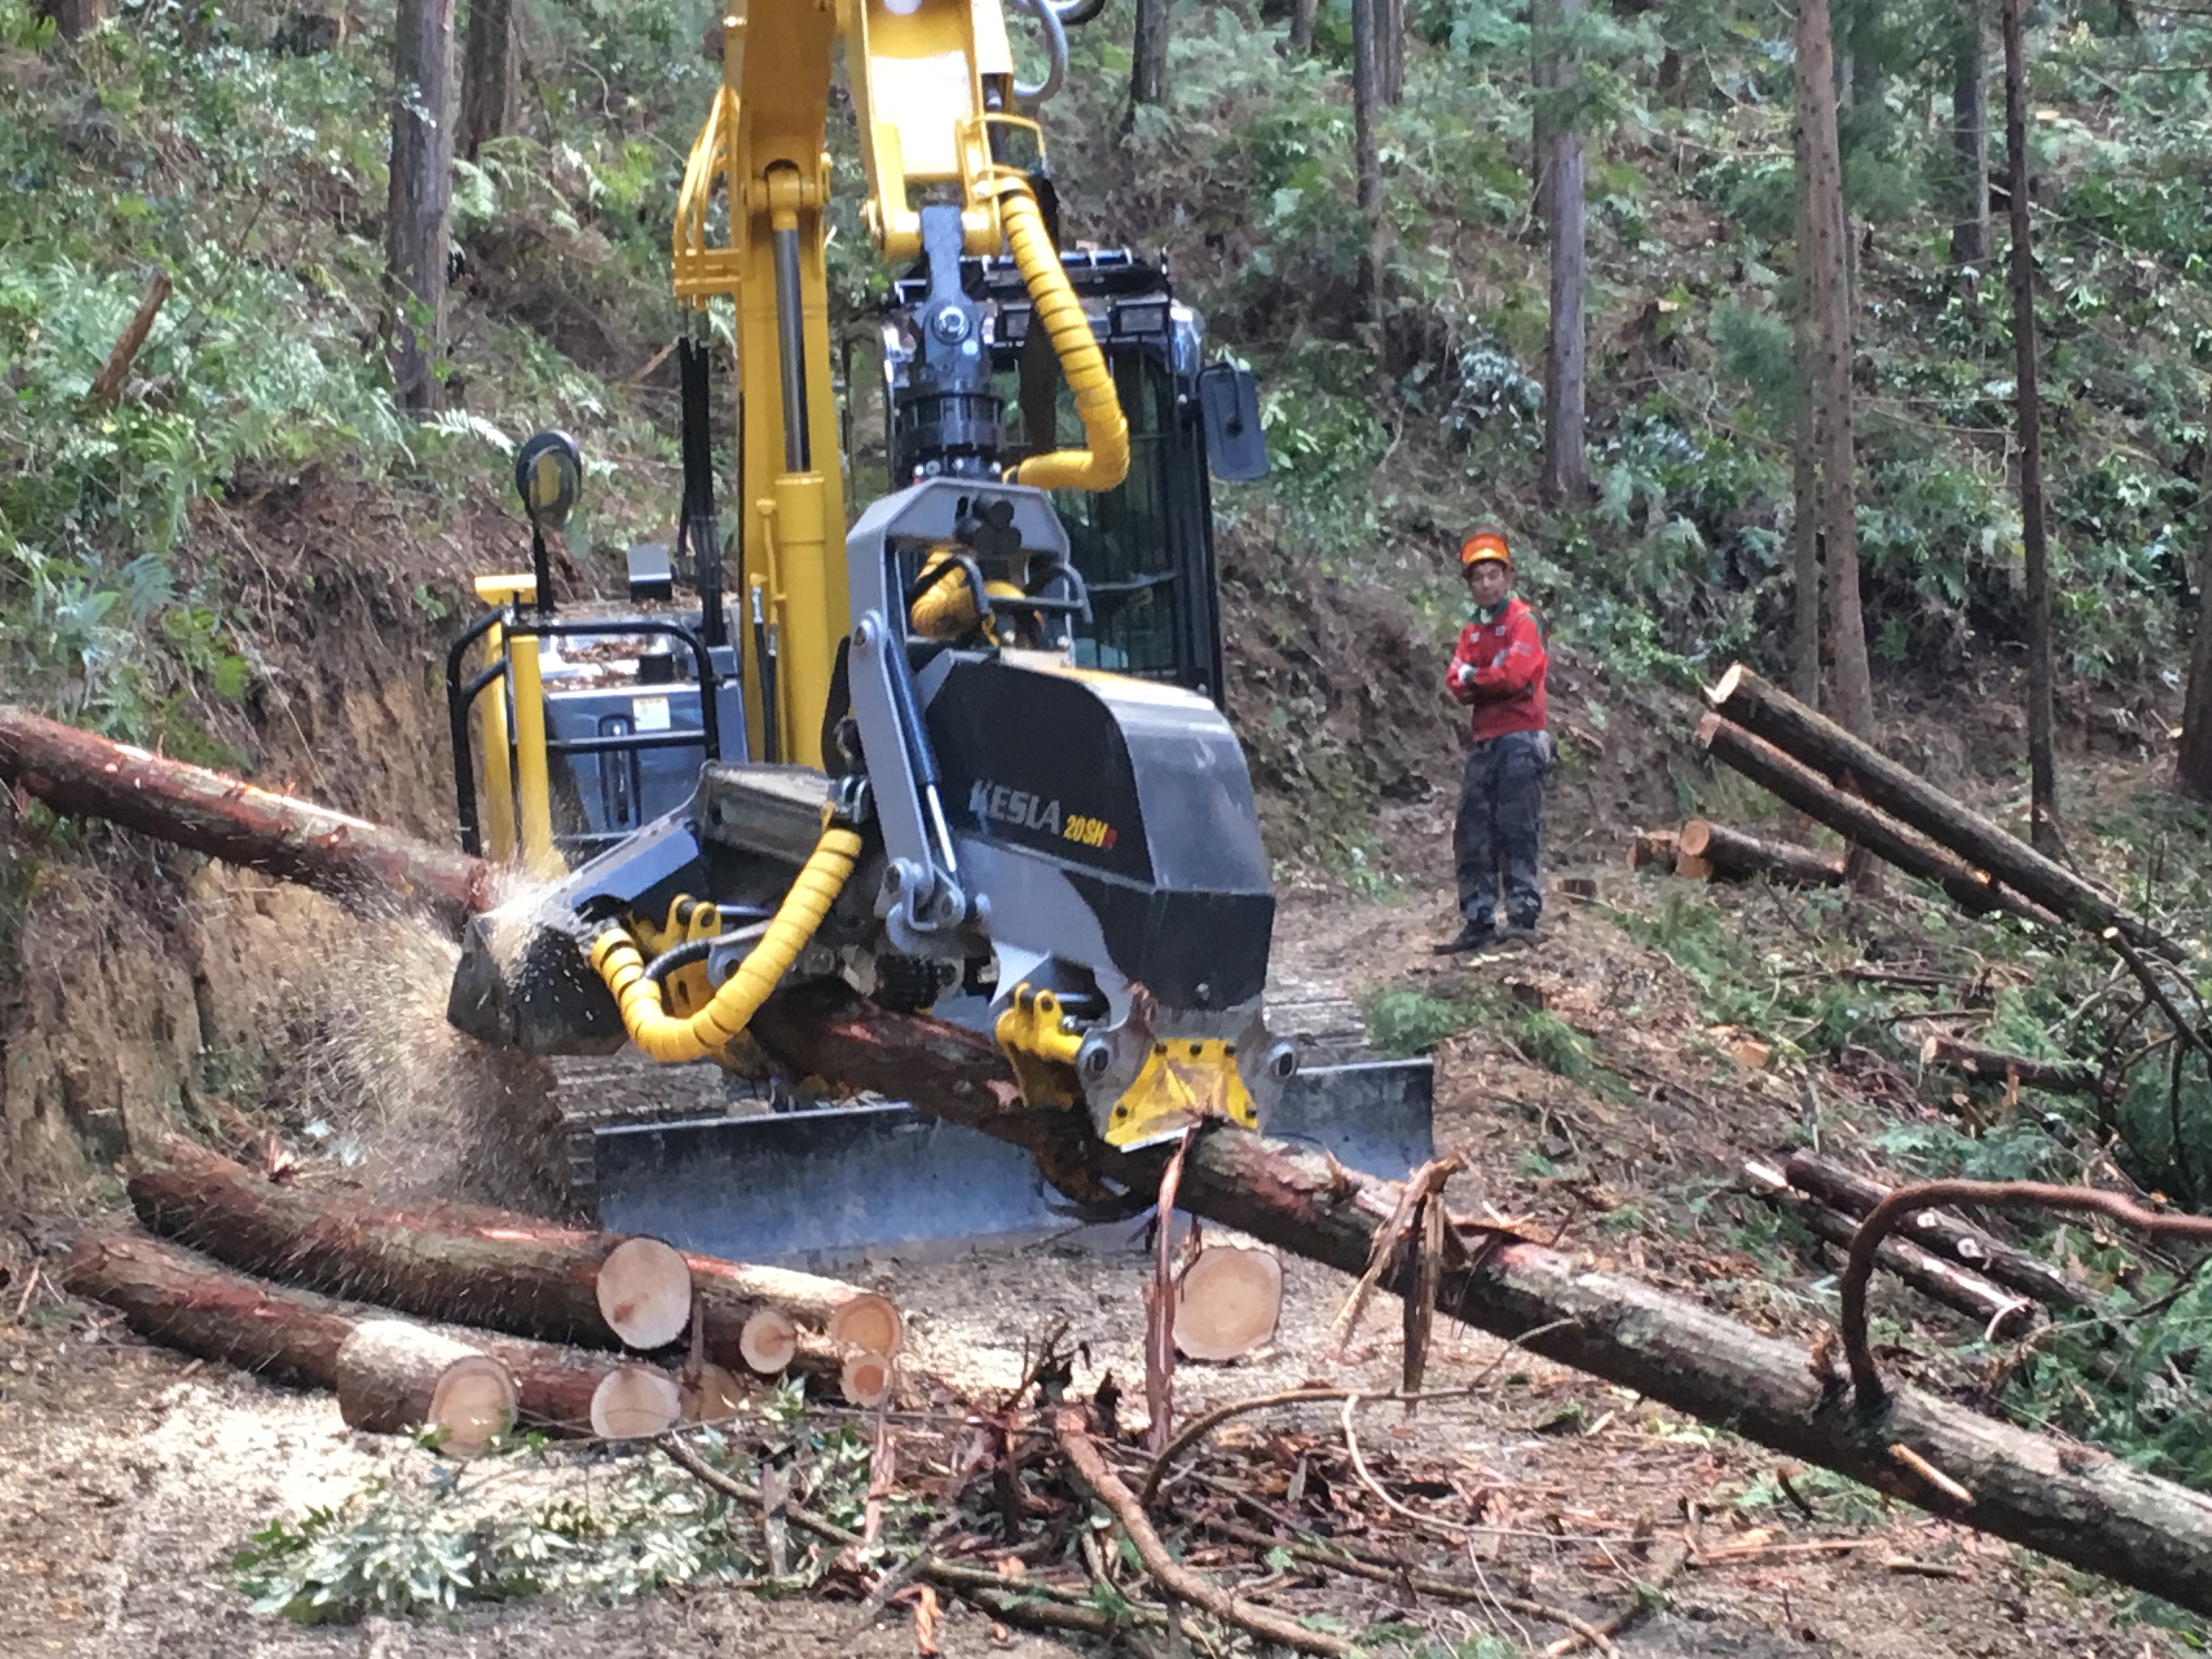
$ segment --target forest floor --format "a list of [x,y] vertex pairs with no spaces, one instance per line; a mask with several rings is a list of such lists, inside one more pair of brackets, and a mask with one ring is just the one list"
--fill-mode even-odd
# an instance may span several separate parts
[[[252,1613],[226,1570],[229,1556],[271,1520],[339,1503],[371,1482],[422,1480],[430,1454],[345,1430],[330,1397],[286,1391],[140,1343],[104,1310],[65,1300],[21,1257],[0,1299],[0,1656],[555,1655],[896,1655],[915,1650],[902,1613],[860,1627],[853,1604],[701,1585],[608,1607],[536,1599],[430,1618],[311,1629]],[[2124,1592],[1821,1474],[1787,1470],[1759,1448],[1476,1334],[1441,1323],[1428,1386],[1480,1385],[1410,1419],[1370,1407],[1357,1430],[1389,1478],[1461,1498],[1476,1534],[1431,1548],[1510,1593],[1598,1620],[1632,1589],[1654,1538],[1686,1536],[1697,1553],[1618,1645],[1630,1655],[2131,1659],[2176,1650]],[[1438,1051],[1437,1146],[1466,1156],[1454,1207],[1513,1215],[1612,1266],[1769,1330],[1814,1337],[1831,1294],[1832,1262],[1799,1261],[1741,1220],[1727,1193],[1741,1160],[1802,1142],[1807,1107],[1796,1080],[1735,1062],[1681,969],[1615,925],[1655,887],[1607,858],[1593,903],[1555,907],[1536,949],[1469,960],[1429,954],[1452,923],[1449,894],[1431,880],[1365,900],[1321,883],[1285,893],[1277,952],[1286,971],[1352,995],[1395,986],[1463,1003],[1540,1001],[1586,1044],[1584,1064],[1543,1063],[1497,1024],[1479,1024]],[[1060,1322],[1086,1350],[1072,1388],[1086,1395],[1109,1370],[1131,1390],[1141,1376],[1143,1258],[1044,1246],[854,1271],[909,1309],[918,1363],[981,1394],[1019,1381],[1026,1347]],[[1340,1355],[1329,1334],[1347,1282],[1294,1259],[1279,1340],[1251,1360],[1178,1371],[1180,1412],[1310,1382],[1389,1391],[1401,1364],[1395,1302],[1381,1296]],[[1389,1618],[1425,1627],[1432,1652],[1538,1653],[1561,1632],[1493,1605],[1458,1605],[1280,1577],[1268,1593],[1297,1613],[1331,1613],[1351,1632]],[[1844,1157],[1901,1109],[1893,1079],[1821,1077],[1823,1144]],[[1941,1350],[1972,1335],[1954,1316],[1877,1289],[1877,1314],[1893,1319],[1937,1382],[1965,1375]],[[938,1634],[947,1655],[1060,1651],[955,1607]],[[1229,1436],[1279,1435],[1323,1455],[1345,1432],[1334,1407],[1274,1411]],[[602,1448],[550,1453],[558,1480],[588,1495],[629,1454]],[[1391,837],[1410,849],[1443,846],[1443,805],[1400,810]],[[1698,901],[1739,908],[1729,926],[1761,927],[1762,895],[1698,891]]]

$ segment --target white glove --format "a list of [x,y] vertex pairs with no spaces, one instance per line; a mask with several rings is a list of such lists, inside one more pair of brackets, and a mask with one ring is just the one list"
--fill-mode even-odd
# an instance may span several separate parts
[[1466,688],[1474,682],[1475,672],[1472,665],[1465,663],[1458,663],[1454,665],[1449,677],[1449,684],[1455,688]]

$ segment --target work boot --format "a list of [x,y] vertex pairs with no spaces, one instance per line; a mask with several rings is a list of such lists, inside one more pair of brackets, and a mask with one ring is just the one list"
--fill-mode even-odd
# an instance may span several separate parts
[[1496,937],[1499,943],[1531,943],[1537,938],[1537,921],[1534,916],[1515,918],[1497,931]]
[[1498,942],[1500,934],[1492,922],[1465,921],[1458,933],[1451,939],[1431,945],[1432,953],[1439,955],[1459,954],[1484,949]]

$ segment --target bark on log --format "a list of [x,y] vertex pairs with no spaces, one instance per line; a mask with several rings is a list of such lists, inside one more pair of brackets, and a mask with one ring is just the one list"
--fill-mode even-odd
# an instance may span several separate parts
[[[1438,1277],[1437,1309],[1549,1358],[1975,1527],[2167,1598],[2197,1613],[2212,1613],[2212,1498],[1979,1415],[1918,1390],[1904,1387],[1871,1413],[1853,1406],[1839,1377],[1814,1376],[1803,1347],[1759,1335],[1697,1304],[1614,1274],[1592,1271],[1573,1255],[1462,1224],[1468,1252]],[[1088,1139],[1067,1113],[1025,1108],[1004,1060],[986,1037],[921,1018],[890,1016],[824,990],[772,1000],[754,1032],[787,1063],[895,1094],[1042,1155],[1047,1167],[1109,1179],[1127,1191],[1156,1190],[1164,1151],[1124,1154]],[[1212,1132],[1190,1146],[1179,1196],[1186,1209],[1357,1277],[1396,1202],[1394,1185],[1344,1169],[1322,1155],[1247,1133]],[[1890,1450],[1899,1444],[1972,1492],[1970,1505],[1947,1500]]]
[[1650,867],[1664,873],[1672,873],[1679,852],[1679,838],[1675,832],[1664,830],[1643,830],[1636,833],[1627,848],[1626,860],[1627,867],[1632,872]]
[[[149,1230],[193,1246],[237,1268],[334,1295],[357,1297],[422,1317],[591,1347],[621,1346],[599,1310],[598,1269],[623,1239],[483,1206],[439,1206],[411,1211],[376,1205],[326,1191],[307,1192],[264,1181],[230,1161],[185,1142],[171,1141],[162,1148],[162,1162],[143,1170],[127,1182],[132,1205]],[[865,1293],[831,1279],[686,1255],[703,1327],[705,1358],[732,1369],[743,1365],[739,1343],[745,1322],[766,1303],[818,1329],[842,1304]]]
[[520,1408],[520,1389],[504,1365],[470,1345],[410,1323],[387,1318],[360,1322],[337,1354],[333,1385],[343,1420],[350,1427],[374,1433],[400,1434],[427,1427],[441,1431],[441,1448],[460,1456],[473,1454],[513,1427]]
[[[1885,1240],[1876,1259],[1882,1268],[1917,1293],[1962,1314],[1981,1325],[1990,1340],[2007,1340],[2024,1333],[2033,1322],[2037,1305],[2030,1299],[2004,1289],[1905,1240],[1894,1237]],[[1746,1164],[1743,1171],[1749,1193],[1771,1206],[1789,1215],[1819,1238],[1847,1249],[1857,1231],[1855,1221],[1790,1186],[1783,1172],[1759,1164]]]
[[[1935,1253],[1958,1262],[2005,1287],[2054,1308],[2088,1310],[2098,1304],[2092,1288],[2029,1255],[1994,1240],[1932,1209],[1921,1212],[1906,1224],[1914,1241]],[[1783,1172],[1791,1186],[1856,1218],[1869,1214],[1891,1189],[1824,1158],[1802,1151],[1787,1159]]]
[[1937,884],[1954,902],[1975,915],[1997,911],[2050,926],[2054,919],[2002,889],[1966,862],[1923,840],[1858,797],[1844,793],[1809,768],[1716,713],[1706,714],[1695,732],[1698,745],[1791,806],[1824,823],[1906,873]]
[[263,791],[234,778],[107,740],[8,704],[0,704],[0,779],[64,815],[95,817],[218,859],[316,889],[349,904],[388,908],[396,900],[434,908],[453,925],[493,903],[494,867],[473,858],[304,801]]
[[2116,927],[2131,944],[2173,961],[2182,959],[2180,946],[2075,875],[1999,827],[1968,810],[1905,768],[1738,664],[1705,694],[1717,711],[1835,781],[1849,778],[1851,791],[2057,916],[2093,933]]
[[[121,1234],[94,1232],[80,1238],[61,1272],[65,1289],[118,1310],[132,1330],[166,1346],[252,1372],[290,1386],[333,1390],[337,1387],[339,1352],[362,1322],[379,1316],[378,1311],[234,1273],[179,1245]],[[550,1344],[485,1334],[471,1345],[507,1368],[517,1387],[522,1422],[568,1437],[589,1433],[590,1400],[613,1364],[607,1358]]]
[[1705,859],[1718,874],[1739,880],[1761,876],[1778,884],[1807,887],[1841,885],[1844,875],[1843,860],[1802,847],[1765,840],[1705,819],[1691,819],[1683,825],[1677,841],[1681,855]]
[[1922,1063],[1941,1065],[1983,1079],[2035,1088],[2055,1093],[2094,1095],[2102,1091],[2102,1079],[2096,1067],[2076,1062],[2050,1062],[2010,1054],[1939,1033],[1925,1035],[1919,1048]]

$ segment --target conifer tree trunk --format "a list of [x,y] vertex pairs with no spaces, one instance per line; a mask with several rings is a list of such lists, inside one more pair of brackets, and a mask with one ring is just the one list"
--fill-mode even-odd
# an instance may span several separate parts
[[[1823,518],[1820,461],[1821,451],[1820,402],[1816,386],[1819,358],[1808,295],[1810,223],[1805,191],[1800,190],[1796,245],[1799,252],[1793,338],[1796,408],[1792,485],[1794,505],[1792,528],[1794,609],[1790,684],[1794,694],[1808,707],[1819,708],[1821,699],[1821,610],[1820,552]],[[1802,177],[1807,167],[1801,122],[1797,146],[1797,165]]]
[[50,18],[56,23],[56,31],[63,39],[74,41],[82,38],[106,16],[106,0],[39,0],[33,15],[42,19]]
[[1990,258],[1990,172],[1987,149],[1986,47],[1983,18],[1983,0],[1963,0],[1954,68],[1953,139],[1958,169],[1958,217],[1954,225],[1950,251],[1952,265],[1983,269]]
[[1380,295],[1380,252],[1382,216],[1382,198],[1376,121],[1380,99],[1376,11],[1382,0],[1351,0],[1353,68],[1354,123],[1358,208],[1368,228],[1368,246],[1360,267],[1359,285],[1363,306],[1370,316],[1378,315]]
[[397,399],[407,409],[418,411],[434,407],[439,386],[432,368],[444,344],[449,210],[453,138],[453,0],[399,0],[394,26],[394,90],[387,231],[387,285],[390,310],[390,359]]
[[[2175,787],[2184,797],[2212,803],[2212,511],[2208,511],[2204,543],[2198,563],[2196,630],[2185,690],[2180,745],[2177,761]],[[2207,446],[2200,472],[2200,500],[2212,509],[2212,446]]]
[[1288,44],[1292,52],[1301,57],[1310,54],[1312,48],[1319,0],[1293,0]]
[[1832,45],[1828,0],[1800,0],[1796,44],[1797,118],[1803,165],[1801,182],[1808,238],[1800,276],[1816,337],[1816,381],[1821,428],[1820,461],[1829,654],[1832,665],[1835,717],[1854,735],[1871,741],[1874,724],[1870,676],[1860,596],[1855,518],[1855,452],[1851,421],[1851,337]]
[[[1553,504],[1580,501],[1589,492],[1585,437],[1585,344],[1583,303],[1586,262],[1584,160],[1582,135],[1573,120],[1552,122],[1547,196],[1550,277],[1548,342],[1545,380],[1545,497]],[[1561,37],[1584,0],[1552,0],[1552,20]],[[1563,48],[1553,59],[1553,84],[1563,89],[1574,86],[1577,70]]]
[[515,94],[514,20],[512,0],[471,0],[462,80],[462,112],[459,146],[460,154],[473,161],[484,141],[505,135],[514,126]]
[[1404,96],[1406,16],[1404,0],[1375,0],[1376,27],[1377,76],[1380,102],[1391,107],[1401,104]]
[[1131,106],[1159,106],[1165,98],[1170,0],[1136,0],[1130,88]]
[[2031,781],[2031,842],[2040,853],[2057,856],[2061,844],[2057,816],[2053,732],[2055,720],[2048,544],[2043,495],[2039,433],[2040,416],[2026,134],[2024,45],[2020,0],[2002,0],[2002,16],[2005,59],[2007,153],[2011,245],[2009,263],[2016,365],[2016,416],[2021,447],[2020,487],[2028,628],[2028,736]]

